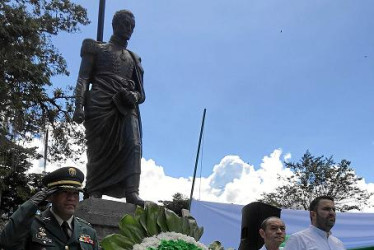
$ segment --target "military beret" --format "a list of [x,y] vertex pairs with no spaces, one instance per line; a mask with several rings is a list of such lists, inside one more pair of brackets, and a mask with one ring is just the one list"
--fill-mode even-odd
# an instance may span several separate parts
[[48,188],[53,188],[55,187],[65,189],[75,189],[79,191],[82,191],[82,183],[84,179],[84,175],[83,172],[78,169],[74,167],[64,167],[56,170],[50,173],[43,177],[42,181],[44,185]]

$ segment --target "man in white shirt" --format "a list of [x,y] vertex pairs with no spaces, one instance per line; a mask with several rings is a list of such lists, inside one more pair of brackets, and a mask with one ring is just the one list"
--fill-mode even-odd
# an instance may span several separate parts
[[279,248],[280,244],[284,241],[285,237],[285,225],[283,221],[279,218],[277,217],[269,217],[263,221],[261,225],[259,232],[264,241],[265,244],[263,246],[260,250],[279,250]]
[[312,201],[309,208],[310,214],[311,223],[310,227],[306,229],[296,233],[290,236],[286,243],[284,250],[313,250],[311,249],[320,250],[342,250],[346,249],[341,241],[337,238],[333,236],[330,230],[334,226],[336,218],[335,207],[333,198],[329,196],[319,196]]

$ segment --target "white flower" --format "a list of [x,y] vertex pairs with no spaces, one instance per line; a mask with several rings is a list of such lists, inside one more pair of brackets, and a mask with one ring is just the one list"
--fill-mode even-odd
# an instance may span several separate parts
[[204,250],[208,250],[208,248],[204,245],[202,243],[198,242],[192,237],[180,233],[172,232],[164,232],[157,235],[150,237],[144,238],[141,244],[136,244],[133,246],[133,250],[144,250],[151,247],[156,248],[158,247],[162,240],[171,241],[183,240],[184,241],[188,243],[193,244],[200,248]]

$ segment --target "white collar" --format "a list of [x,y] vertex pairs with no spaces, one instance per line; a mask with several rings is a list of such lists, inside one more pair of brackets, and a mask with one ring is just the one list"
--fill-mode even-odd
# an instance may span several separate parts
[[323,237],[330,238],[328,237],[332,234],[331,231],[327,232],[318,228],[313,225],[310,225],[312,229],[313,230],[317,233]]

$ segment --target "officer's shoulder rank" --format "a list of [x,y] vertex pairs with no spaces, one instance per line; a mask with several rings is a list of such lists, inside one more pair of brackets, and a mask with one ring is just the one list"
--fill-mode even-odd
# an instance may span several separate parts
[[37,215],[39,214],[35,215],[35,219],[37,219],[37,221],[41,222],[45,224],[45,223],[49,223],[51,221],[51,217],[44,217],[41,215]]
[[45,222],[50,222],[51,221],[51,217],[42,217],[41,219]]
[[91,227],[93,226],[90,224],[90,223],[83,219],[79,217],[75,217],[78,221]]

